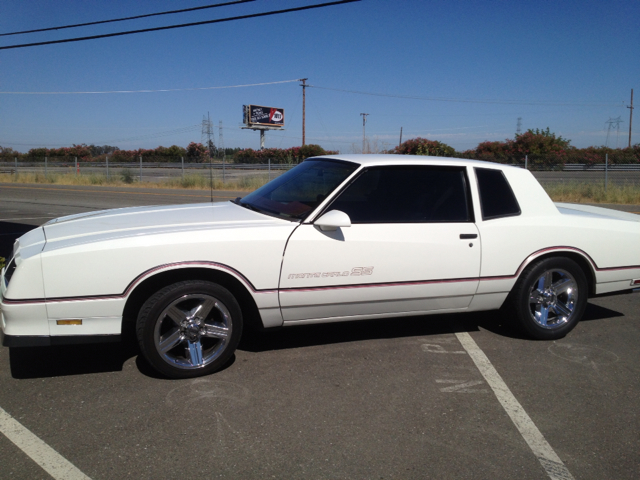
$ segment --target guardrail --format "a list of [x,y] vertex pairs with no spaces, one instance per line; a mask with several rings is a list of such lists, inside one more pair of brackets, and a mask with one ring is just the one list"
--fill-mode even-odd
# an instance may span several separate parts
[[603,171],[607,170],[612,171],[640,171],[640,164],[590,164],[592,165],[584,164],[564,164],[562,171]]
[[3,170],[10,169],[13,171],[18,170],[42,168],[74,168],[78,166],[101,168],[112,168],[121,169],[125,168],[132,169],[178,169],[201,170],[218,169],[241,170],[254,170],[263,171],[272,170],[280,170],[285,171],[290,169],[297,164],[281,164],[277,163],[265,164],[242,164],[215,162],[210,163],[199,163],[153,162],[129,163],[117,162],[85,162],[81,161],[75,162],[70,162],[66,161],[60,162],[55,161],[39,162],[30,161],[28,162],[0,162],[0,166]]
[[[0,173],[9,174],[24,173],[92,175],[103,175],[109,178],[126,175],[129,179],[153,181],[197,175],[208,176],[211,170],[216,177],[224,182],[228,180],[238,180],[244,177],[261,176],[266,180],[272,179],[295,166],[296,164],[269,163],[259,164],[244,164],[228,163],[217,160],[211,163],[181,162],[148,162],[143,160],[136,162],[113,162],[109,161],[93,162],[83,162],[68,158],[63,161],[47,159],[43,161],[8,161],[0,162]],[[525,163],[514,165],[530,170],[543,184],[575,181],[583,183],[602,183],[631,184],[640,185],[640,164],[566,164],[548,168],[542,168],[538,165]]]

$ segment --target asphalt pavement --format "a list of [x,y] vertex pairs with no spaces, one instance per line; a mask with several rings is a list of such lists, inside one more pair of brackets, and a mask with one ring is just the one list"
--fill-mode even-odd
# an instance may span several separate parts
[[[53,450],[45,458],[49,466],[68,461],[76,473],[93,479],[226,478],[347,479],[446,478],[493,479],[636,479],[640,470],[640,349],[640,293],[590,299],[584,319],[566,338],[550,343],[523,338],[506,317],[493,312],[416,317],[295,327],[246,336],[226,369],[208,377],[190,380],[159,379],[131,344],[12,349],[0,348],[0,415],[0,430],[0,478],[21,479],[53,478],[38,463],[38,454],[9,440],[6,425],[17,423]],[[210,201],[210,191],[136,190],[102,187],[18,186],[0,183],[0,256],[6,256],[14,239],[23,232],[54,217],[102,208]],[[222,201],[246,194],[241,192],[214,192],[214,200]]]

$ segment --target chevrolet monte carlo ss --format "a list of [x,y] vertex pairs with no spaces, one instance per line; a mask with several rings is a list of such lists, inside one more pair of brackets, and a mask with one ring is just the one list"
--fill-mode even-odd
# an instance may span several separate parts
[[178,379],[216,372],[230,359],[247,324],[268,328],[305,324],[451,312],[470,312],[505,308],[510,318],[535,339],[557,339],[567,334],[581,318],[589,296],[640,288],[640,215],[594,207],[553,203],[528,170],[484,162],[446,158],[385,155],[349,155],[311,158],[246,197],[225,203],[116,209],[57,218],[19,238],[1,279],[1,324],[4,346],[29,346],[119,340],[130,324],[146,360],[161,373]]

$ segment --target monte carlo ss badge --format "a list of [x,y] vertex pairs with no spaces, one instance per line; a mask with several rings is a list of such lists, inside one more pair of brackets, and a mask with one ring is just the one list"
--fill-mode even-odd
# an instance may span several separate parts
[[354,267],[349,271],[337,272],[322,272],[308,273],[290,274],[287,279],[296,279],[315,278],[338,277],[355,276],[359,276],[372,275],[374,267]]

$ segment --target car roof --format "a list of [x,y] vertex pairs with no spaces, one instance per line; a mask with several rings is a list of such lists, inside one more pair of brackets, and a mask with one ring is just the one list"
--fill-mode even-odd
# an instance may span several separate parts
[[472,166],[490,168],[515,168],[519,169],[519,167],[477,160],[457,158],[428,156],[389,154],[347,154],[343,155],[324,155],[311,158],[316,159],[322,158],[348,161],[367,166],[398,165],[398,164],[409,165],[431,165]]

